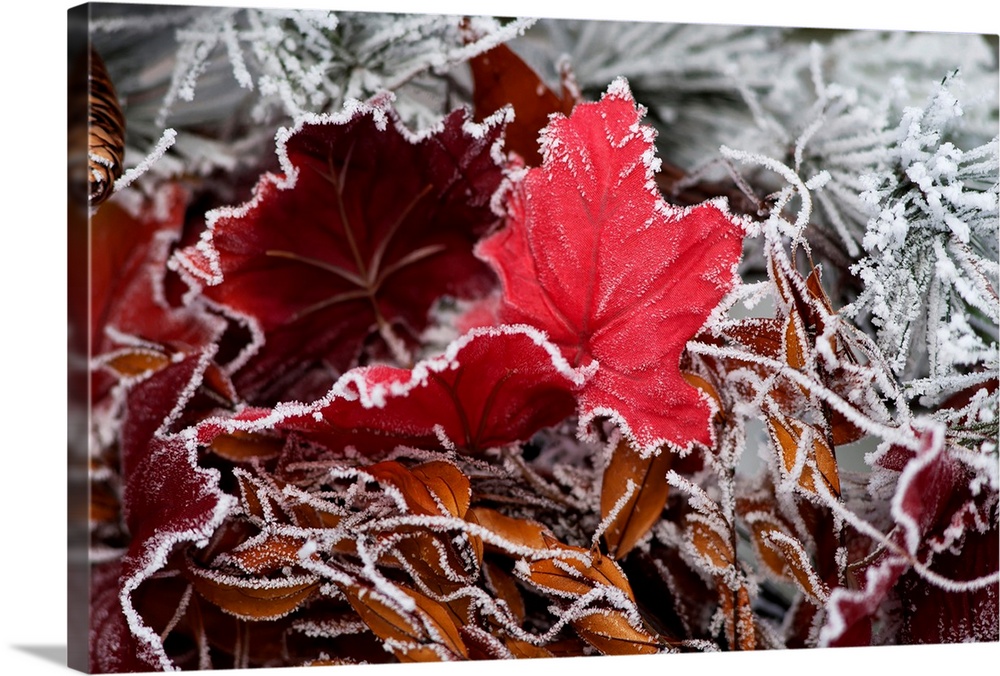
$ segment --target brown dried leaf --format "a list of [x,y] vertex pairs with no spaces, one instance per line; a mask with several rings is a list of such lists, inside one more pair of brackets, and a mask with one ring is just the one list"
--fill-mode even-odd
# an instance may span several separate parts
[[515,658],[522,659],[545,658],[554,657],[553,653],[544,647],[536,646],[527,642],[511,638],[507,638],[505,644],[509,651]]
[[535,72],[508,46],[501,44],[492,49],[469,60],[473,78],[474,90],[473,96],[476,120],[482,120],[506,105],[512,105],[515,111],[515,118],[505,129],[505,143],[507,148],[516,152],[531,166],[541,165],[541,156],[538,150],[538,137],[540,132],[548,123],[549,115],[556,112],[569,114],[576,102],[567,91],[562,98],[553,93]]
[[764,535],[770,531],[785,532],[784,526],[775,515],[756,511],[744,514],[744,518],[750,526],[759,560],[776,576],[783,577],[785,573],[784,558],[773,549],[765,544]]
[[190,564],[187,569],[189,578],[196,592],[208,601],[231,615],[247,620],[270,620],[282,617],[292,612],[304,603],[319,589],[320,581],[315,575],[304,575],[270,579],[244,578],[222,574]]
[[808,431],[812,439],[811,453],[799,476],[799,485],[805,490],[816,493],[814,471],[808,460],[813,460],[822,478],[833,495],[839,497],[841,489],[837,464],[835,456],[818,429],[796,420],[782,416],[770,416],[768,422],[772,439],[780,454],[785,471],[790,473],[794,470],[802,438]]
[[562,596],[577,597],[587,593],[598,586],[609,586],[621,589],[633,602],[635,598],[627,579],[613,559],[603,555],[596,549],[589,550],[561,544],[553,539],[549,541],[549,547],[580,554],[589,559],[589,564],[572,555],[564,557],[542,559],[528,563],[528,580],[541,589]]
[[215,438],[209,446],[210,450],[221,457],[233,462],[245,462],[255,459],[264,460],[276,457],[280,454],[284,445],[283,440],[255,433],[237,431],[229,434],[222,434]]
[[683,370],[682,375],[686,382],[695,387],[708,394],[715,404],[716,410],[714,421],[719,421],[725,419],[723,404],[720,396],[717,390],[711,382],[697,374]]
[[458,467],[448,462],[442,461],[430,461],[411,468],[412,474],[423,483],[441,502],[450,514],[460,518],[464,517],[469,508],[471,500],[471,486],[469,480]]
[[779,530],[773,529],[761,532],[761,540],[767,548],[780,557],[784,574],[789,575],[809,598],[821,608],[829,597],[829,589],[817,574],[812,565],[808,554],[799,540]]
[[307,503],[295,503],[288,508],[294,516],[294,520],[297,525],[303,526],[309,528],[334,528],[341,522],[343,516],[334,512],[325,510],[316,505]]
[[790,309],[785,321],[783,335],[783,344],[786,362],[791,368],[799,370],[804,368],[807,362],[806,355],[809,349],[806,331],[798,312],[793,305]]
[[268,487],[257,478],[237,468],[233,472],[237,479],[239,487],[242,506],[247,514],[260,519],[266,518],[267,512],[274,514],[280,507],[267,495],[265,504],[261,499],[261,493],[266,494]]
[[237,401],[238,397],[235,389],[230,378],[218,365],[213,362],[205,370],[202,387],[215,395],[218,399],[229,404]]
[[105,361],[104,365],[113,370],[121,377],[129,378],[152,372],[158,371],[171,363],[170,357],[161,351],[141,348],[132,348],[117,353]]
[[731,542],[731,534],[727,532],[719,532],[719,527],[721,520],[709,518],[702,514],[692,513],[687,516],[687,525],[688,537],[695,550],[715,571],[722,572],[734,563],[734,554]]
[[725,619],[726,639],[729,646],[734,650],[754,650],[756,646],[756,626],[749,595],[745,585],[741,585],[735,592],[724,581],[719,580],[717,584],[718,594],[721,604],[722,615]]
[[526,612],[524,600],[515,578],[504,570],[497,564],[490,561],[485,561],[482,568],[485,579],[490,589],[498,600],[503,600],[519,623],[523,622]]
[[463,517],[468,509],[471,497],[471,488],[468,478],[456,467],[450,463],[442,461],[432,461],[410,469],[395,461],[385,461],[366,467],[365,471],[381,483],[391,484],[401,492],[411,510],[416,514],[437,516],[442,514]]
[[298,553],[305,543],[305,539],[282,534],[271,534],[258,542],[240,547],[229,554],[229,558],[247,572],[256,575],[269,575],[287,566],[295,565],[299,563]]
[[622,611],[599,611],[571,621],[571,624],[581,638],[605,655],[657,654],[663,646],[657,637],[643,629],[637,629],[631,625]]
[[820,268],[814,267],[807,278],[806,283],[807,288],[811,296],[817,301],[830,316],[834,314],[831,301],[822,286],[820,278]]
[[[473,565],[456,551],[460,544],[450,540],[446,535],[415,529],[396,529],[393,533],[407,535],[396,546],[397,555],[406,563],[408,572],[434,594],[445,596],[455,592],[464,585],[455,576],[473,579],[479,576],[478,560]],[[443,604],[451,612],[456,623],[460,625],[468,620],[471,599],[465,595]],[[381,562],[387,565],[394,565],[395,561],[387,560]]]
[[[835,315],[831,301],[822,286],[820,278],[820,268],[814,267],[806,280],[807,291],[811,298],[812,316],[811,321],[816,327],[816,332],[818,336],[824,333],[826,326],[826,318]],[[831,351],[837,354],[842,345],[849,359],[854,359],[849,347],[837,340],[836,335],[828,338]]]
[[773,318],[745,318],[736,323],[727,325],[721,332],[727,339],[750,349],[756,354],[773,359],[780,358],[782,343],[782,320]]
[[[485,507],[474,507],[467,512],[466,519],[472,523],[476,523],[505,540],[518,547],[534,549],[547,549],[546,531],[545,527],[534,521],[512,518]],[[492,550],[506,552],[503,548],[492,544],[487,541],[486,546]]]
[[668,449],[664,448],[656,455],[644,459],[626,440],[622,439],[613,453],[602,479],[601,498],[601,514],[602,520],[609,516],[622,496],[629,492],[629,481],[634,485],[631,495],[621,507],[607,528],[604,535],[609,555],[617,560],[623,558],[659,519],[668,497],[669,487],[665,477],[671,466],[672,456]]
[[347,600],[374,634],[384,641],[392,641],[392,652],[403,662],[441,661],[442,653],[430,645],[436,645],[455,658],[467,658],[468,654],[459,631],[447,610],[438,603],[415,591],[401,587],[398,588],[415,602],[416,608],[411,612],[396,608],[395,604],[373,590],[359,586],[341,587]]
[[865,436],[865,432],[847,419],[844,415],[837,410],[832,410],[830,418],[830,423],[832,439],[835,446],[838,446],[855,442]]
[[[471,552],[474,557],[477,564],[481,566],[484,562],[485,545],[481,537],[478,535],[470,533],[465,533],[464,536],[467,540],[469,544]],[[470,510],[466,510],[464,516],[467,522],[473,524],[480,525],[475,514]]]

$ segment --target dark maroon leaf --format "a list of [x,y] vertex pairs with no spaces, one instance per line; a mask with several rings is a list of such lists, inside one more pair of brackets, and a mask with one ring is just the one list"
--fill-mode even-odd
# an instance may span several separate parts
[[463,109],[452,113],[432,132],[417,136],[404,127],[391,106],[391,97],[381,96],[335,115],[305,117],[293,128],[279,133],[277,150],[284,174],[263,174],[247,204],[210,211],[202,241],[181,251],[176,259],[191,285],[232,314],[250,324],[261,345],[236,378],[249,397],[277,394],[316,360],[327,360],[339,373],[354,365],[371,335],[392,355],[412,345],[427,324],[430,306],[441,296],[477,297],[494,287],[495,279],[486,265],[471,254],[473,245],[496,220],[489,203],[502,178],[498,149],[506,119],[498,115],[477,126]]
[[[120,597],[126,620],[139,648],[137,655],[157,669],[171,669],[172,663],[164,650],[162,640],[144,621],[132,603],[132,593],[152,575],[167,565],[168,557],[180,547],[203,546],[222,522],[233,503],[233,498],[222,493],[218,486],[219,472],[198,466],[196,450],[181,437],[166,433],[165,429],[195,391],[209,363],[209,355],[188,357],[157,372],[130,390],[121,434],[124,518],[133,539],[122,565]],[[128,650],[128,645],[122,645],[119,650]]]

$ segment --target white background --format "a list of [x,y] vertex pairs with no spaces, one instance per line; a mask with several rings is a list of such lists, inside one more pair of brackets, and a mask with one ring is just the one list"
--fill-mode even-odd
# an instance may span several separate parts
[[[0,613],[0,674],[65,674],[66,618],[66,465],[66,293],[65,197],[63,187],[65,147],[66,11],[73,3],[16,0],[7,4],[2,24],[3,121],[0,154],[3,176],[0,195],[0,476]],[[903,4],[891,12],[875,0],[837,0],[819,8],[810,2],[703,0],[687,3],[658,0],[653,8],[644,0],[599,4],[586,0],[424,0],[418,5],[397,0],[255,1],[247,3],[195,0],[195,4],[271,6],[568,17],[686,22],[953,31],[998,33],[997,18],[983,15],[986,4],[977,0]],[[884,674],[990,670],[1000,663],[1000,643],[964,646],[782,652],[753,655],[687,655],[646,658],[602,658],[465,665],[407,667],[405,674],[506,674],[510,667],[538,675],[554,669],[593,672],[628,670],[653,673],[738,674]],[[308,672],[320,674],[401,674],[399,667],[335,668]],[[229,672],[234,674],[288,674],[288,669]],[[159,4],[190,4],[159,0]]]

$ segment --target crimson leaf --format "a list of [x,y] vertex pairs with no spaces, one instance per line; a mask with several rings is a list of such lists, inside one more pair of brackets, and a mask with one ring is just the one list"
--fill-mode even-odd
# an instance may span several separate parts
[[451,446],[470,454],[528,438],[540,428],[558,423],[573,412],[573,393],[590,375],[586,369],[571,369],[556,349],[538,331],[526,326],[474,330],[452,343],[443,354],[418,363],[410,370],[381,365],[355,368],[342,376],[326,397],[312,404],[282,403],[271,409],[247,409],[231,419],[210,419],[199,425],[198,443],[208,444],[219,435],[243,431],[276,430],[295,433],[336,452],[350,445],[367,454],[378,454],[401,444],[432,449]]
[[[147,623],[134,604],[134,592],[167,565],[169,556],[176,550],[191,545],[203,546],[226,516],[234,501],[219,489],[219,472],[199,467],[195,452],[181,436],[170,434],[167,430],[188,400],[193,396],[211,361],[212,351],[189,356],[155,373],[129,390],[122,433],[123,516],[132,538],[129,549],[122,562],[119,597],[131,633],[137,642],[140,660],[162,670],[173,669],[173,664],[164,649],[162,640]],[[132,650],[130,646],[121,644],[120,651]],[[114,659],[126,660],[126,655]]]

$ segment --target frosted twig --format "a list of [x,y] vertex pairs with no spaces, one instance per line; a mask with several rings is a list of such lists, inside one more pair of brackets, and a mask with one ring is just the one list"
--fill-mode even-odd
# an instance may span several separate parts
[[116,181],[113,190],[117,192],[128,187],[135,180],[147,171],[158,160],[162,157],[169,148],[173,146],[177,136],[177,132],[172,128],[166,128],[153,150],[139,163],[134,167],[128,170]]
[[746,164],[755,164],[771,170],[780,175],[791,185],[800,196],[802,203],[793,226],[795,230],[795,236],[800,238],[802,229],[808,224],[812,209],[812,204],[809,190],[799,176],[790,168],[777,160],[758,153],[754,153],[733,149],[723,145],[720,149],[720,153],[726,158]]
[[686,348],[693,353],[733,359],[761,365],[771,369],[820,397],[862,430],[909,448],[918,448],[919,444],[912,433],[908,434],[901,428],[891,427],[870,419],[858,412],[856,408],[823,385],[793,369],[783,362],[768,358],[755,353],[730,347],[725,347],[690,341]]

